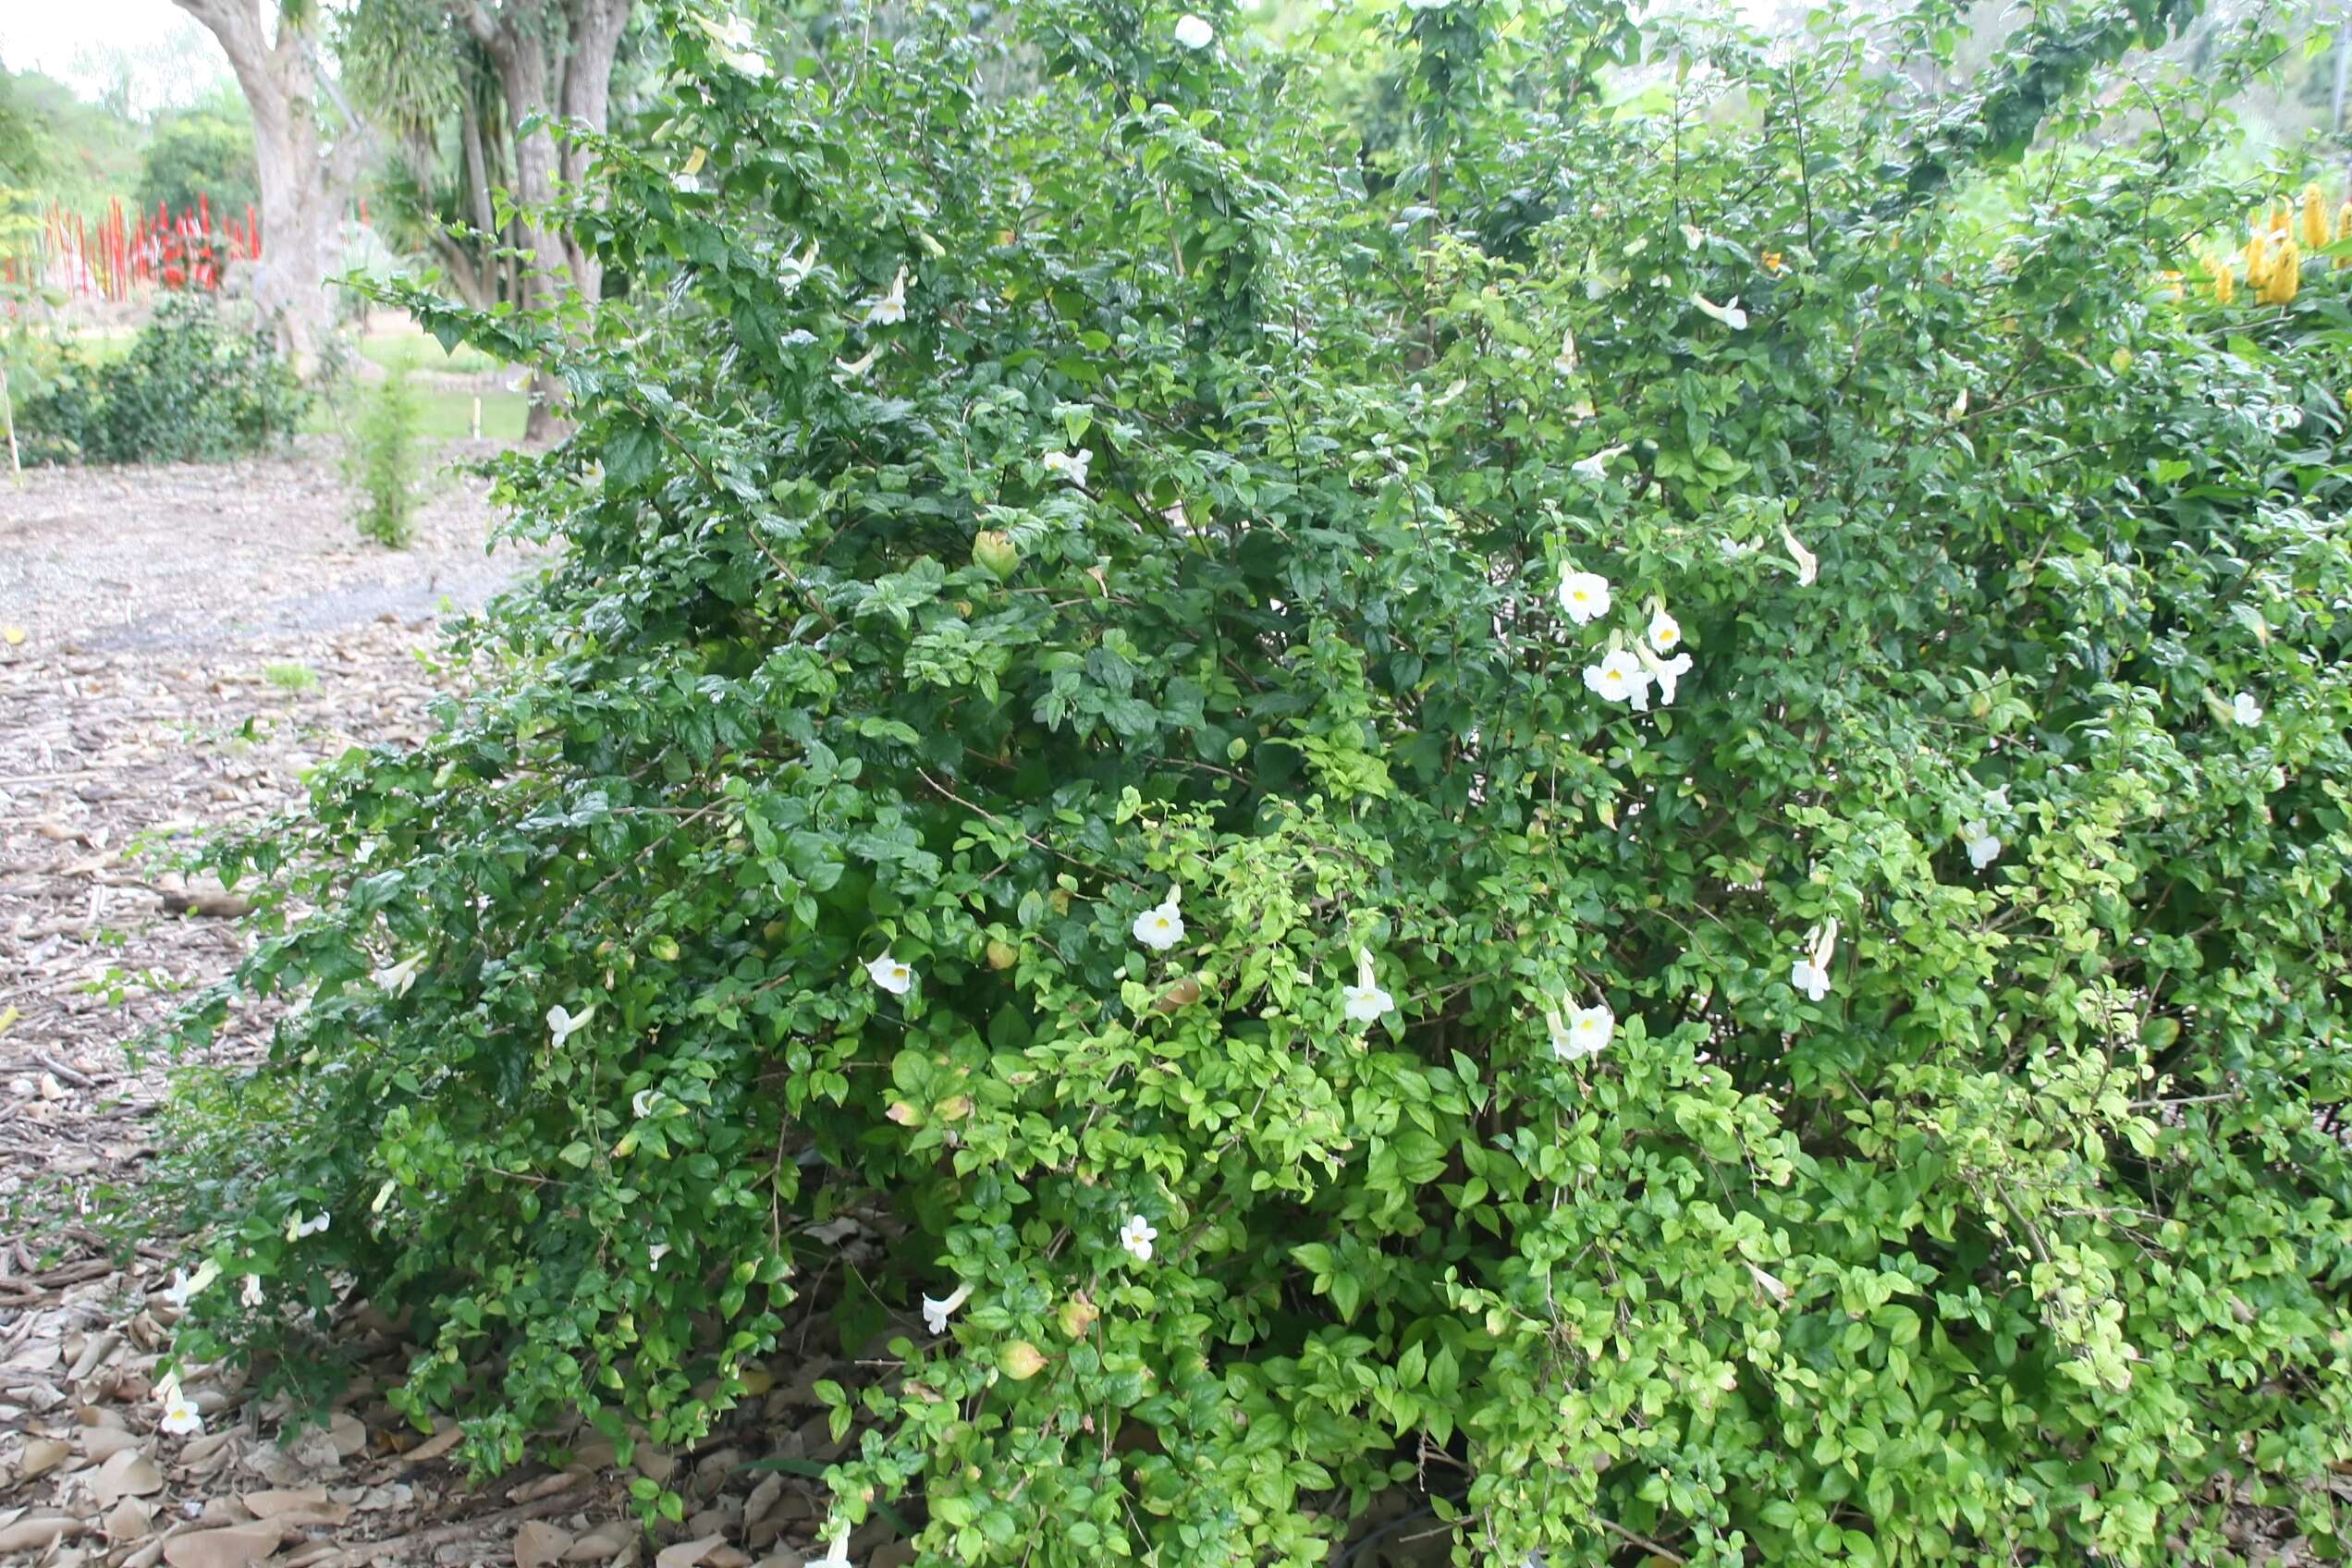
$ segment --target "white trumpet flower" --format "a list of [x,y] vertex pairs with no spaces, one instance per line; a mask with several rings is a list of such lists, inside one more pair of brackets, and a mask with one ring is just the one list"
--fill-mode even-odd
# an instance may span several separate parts
[[1355,984],[1342,986],[1345,1014],[1353,1023],[1371,1023],[1394,1009],[1393,998],[1378,985],[1373,958],[1366,948],[1358,948],[1358,976]]
[[1701,293],[1694,290],[1690,296],[1691,303],[1707,315],[1734,331],[1744,330],[1748,325],[1748,315],[1739,305],[1736,296],[1726,303],[1719,306],[1707,300]]
[[889,291],[870,308],[865,318],[865,324],[870,326],[896,325],[906,321],[905,289],[907,281],[907,267],[902,263],[898,269]]
[[1797,570],[1797,579],[1800,586],[1810,586],[1817,581],[1819,567],[1819,558],[1800,542],[1787,525],[1783,524],[1781,531],[1785,547]]
[[1635,651],[1648,674],[1658,685],[1660,705],[1671,705],[1675,699],[1680,678],[1691,669],[1694,661],[1688,654],[1679,654],[1671,658],[1661,658],[1652,654],[1647,646],[1635,643]]
[[1092,455],[1091,449],[1082,448],[1072,452],[1051,452],[1043,457],[1042,465],[1049,472],[1059,474],[1072,485],[1084,488],[1087,482]]
[[1558,594],[1563,612],[1575,625],[1586,625],[1610,610],[1612,600],[1611,585],[1606,579],[1595,573],[1575,570],[1562,562]]
[[1571,472],[1579,478],[1589,483],[1599,484],[1605,480],[1607,463],[1630,448],[1624,444],[1618,444],[1604,448],[1571,465]]
[[1608,654],[1599,665],[1586,667],[1582,677],[1587,688],[1610,702],[1628,702],[1635,711],[1646,711],[1648,705],[1648,691],[1653,678],[1635,655],[1621,648]]
[[892,995],[904,995],[911,989],[914,976],[911,967],[887,952],[879,957],[866,962],[864,967],[875,985]]
[[1174,26],[1174,39],[1179,45],[1189,51],[1199,51],[1211,45],[1215,39],[1214,28],[1207,20],[1194,14],[1187,13],[1180,18]]
[[826,1554],[808,1562],[805,1568],[851,1568],[846,1550],[851,1530],[848,1525],[839,1525],[832,1527]]
[[570,1036],[585,1025],[594,1015],[596,1008],[592,1004],[574,1015],[559,1003],[549,1008],[544,1019],[549,1031],[551,1047],[560,1050]]
[[972,1295],[972,1285],[962,1282],[946,1298],[934,1298],[926,1295],[922,1298],[922,1312],[928,1331],[936,1337],[947,1333],[949,1320],[953,1315]]
[[1162,903],[1139,914],[1133,923],[1133,934],[1141,944],[1156,951],[1167,951],[1182,938],[1185,929],[1178,906],[1181,888],[1171,885],[1170,890]]
[[1138,1262],[1150,1262],[1154,1254],[1154,1243],[1159,1234],[1145,1217],[1133,1214],[1125,1221],[1119,1233],[1119,1244]]
[[1793,964],[1790,978],[1791,986],[1803,992],[1815,1003],[1823,1000],[1831,988],[1829,967],[1834,957],[1839,927],[1839,922],[1832,916],[1808,937],[1808,951]]
[[207,1260],[191,1275],[183,1270],[175,1270],[173,1278],[163,1292],[166,1301],[176,1308],[184,1309],[190,1299],[203,1291],[219,1276],[220,1271],[216,1264]]
[[1564,1060],[1575,1060],[1597,1055],[1607,1047],[1613,1035],[1615,1022],[1612,1011],[1604,1002],[1590,1008],[1571,1007],[1565,1019],[1555,1010],[1547,1010],[1546,1019],[1555,1057]]
[[1964,825],[1963,833],[1965,847],[1972,866],[1978,871],[1986,869],[1997,860],[2003,848],[2003,840],[1991,833],[1987,824],[1981,821],[1971,821]]

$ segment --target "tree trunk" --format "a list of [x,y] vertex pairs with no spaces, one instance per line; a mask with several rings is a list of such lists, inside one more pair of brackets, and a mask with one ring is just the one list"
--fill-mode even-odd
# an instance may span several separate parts
[[345,132],[331,149],[322,141],[316,99],[322,78],[301,21],[307,11],[280,11],[274,38],[264,31],[258,0],[175,0],[217,38],[233,68],[253,119],[263,245],[252,280],[255,309],[298,372],[307,374],[333,325],[331,299],[324,281],[337,260],[339,220],[368,140],[366,129],[346,116]]
[[[498,76],[505,98],[513,158],[512,195],[518,204],[534,214],[554,201],[560,184],[575,181],[581,173],[577,153],[559,148],[553,133],[543,126],[527,135],[521,129],[528,115],[582,120],[598,131],[608,124],[610,72],[629,15],[629,0],[506,0],[493,13],[479,0],[447,0],[453,14],[484,48]],[[592,305],[601,294],[601,265],[558,229],[530,220],[521,235],[531,259],[519,282],[516,303],[525,309],[552,306],[568,285]],[[525,439],[545,439],[559,432],[549,380],[544,374],[535,376]]]

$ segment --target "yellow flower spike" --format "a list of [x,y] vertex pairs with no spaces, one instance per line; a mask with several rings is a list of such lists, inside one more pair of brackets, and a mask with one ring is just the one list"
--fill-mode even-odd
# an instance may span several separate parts
[[2233,302],[2235,288],[2234,270],[2227,258],[2211,251],[2207,258],[2207,266],[2211,278],[2216,303],[2226,306]]
[[2302,242],[2305,248],[2316,250],[2327,244],[2330,239],[2330,225],[2321,187],[2315,182],[2308,184],[2303,190],[2301,216]]
[[2246,282],[2259,295],[2267,286],[2271,264],[2271,249],[2267,234],[2258,232],[2248,239],[2245,252]]
[[2298,290],[2301,262],[2300,251],[2292,238],[2282,239],[2272,262],[2262,298],[2264,303],[2283,306],[2292,301]]

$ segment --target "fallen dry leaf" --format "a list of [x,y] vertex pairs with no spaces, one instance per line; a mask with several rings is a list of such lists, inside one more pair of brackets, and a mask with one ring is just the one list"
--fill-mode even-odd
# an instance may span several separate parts
[[164,1478],[160,1470],[153,1462],[134,1449],[115,1452],[100,1466],[92,1483],[102,1505],[109,1507],[125,1497],[149,1495],[161,1489]]
[[82,1431],[80,1441],[82,1452],[91,1460],[103,1462],[124,1451],[137,1448],[141,1440],[136,1435],[116,1427],[91,1427]]
[[631,1545],[635,1532],[631,1526],[618,1523],[606,1523],[596,1526],[581,1537],[564,1552],[562,1561],[567,1563],[605,1563]]
[[403,1455],[410,1463],[421,1463],[436,1458],[453,1449],[462,1439],[462,1429],[454,1422],[445,1418],[437,1422],[435,1432]]
[[324,1487],[295,1489],[267,1489],[244,1492],[238,1498],[244,1507],[255,1519],[267,1519],[296,1511],[324,1511],[329,1507],[329,1498]]
[[29,1440],[24,1450],[18,1475],[20,1480],[37,1477],[54,1468],[67,1457],[71,1451],[66,1442],[54,1439],[41,1438]]
[[148,1534],[153,1523],[153,1508],[140,1497],[126,1497],[107,1513],[104,1520],[104,1530],[110,1540],[117,1544],[138,1539]]
[[724,1543],[723,1536],[712,1535],[679,1543],[665,1549],[655,1556],[655,1568],[692,1568],[704,1562],[706,1553]]
[[561,1561],[565,1552],[574,1542],[570,1533],[545,1521],[533,1520],[522,1524],[513,1542],[514,1568],[548,1568]]
[[0,1529],[0,1554],[45,1549],[62,1538],[81,1533],[85,1526],[81,1521],[62,1514],[43,1514],[28,1517]]
[[190,1533],[175,1537],[165,1544],[164,1558],[174,1568],[247,1568],[274,1553],[281,1538],[279,1528],[271,1522],[255,1523]]

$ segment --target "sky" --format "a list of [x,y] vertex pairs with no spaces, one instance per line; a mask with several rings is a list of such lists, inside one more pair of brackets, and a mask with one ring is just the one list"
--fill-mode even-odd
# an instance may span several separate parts
[[126,88],[129,105],[137,113],[190,102],[227,71],[227,62],[209,34],[169,0],[0,0],[0,62],[12,71],[37,70],[69,83],[84,99],[98,100],[119,82]]

